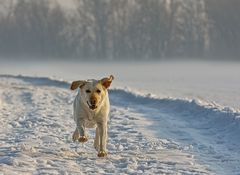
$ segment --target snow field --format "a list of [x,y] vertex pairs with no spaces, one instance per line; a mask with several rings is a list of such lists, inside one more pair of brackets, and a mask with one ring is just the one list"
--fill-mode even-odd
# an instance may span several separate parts
[[110,91],[112,105],[109,124],[109,141],[108,145],[109,153],[108,157],[104,159],[98,158],[93,146],[94,129],[89,131],[90,140],[85,144],[72,143],[71,136],[75,128],[75,126],[72,115],[72,103],[76,94],[70,91],[68,83],[42,78],[2,75],[0,79],[1,94],[2,104],[0,108],[0,147],[0,173],[5,174],[213,174],[211,167],[196,159],[194,155],[184,146],[170,139],[162,138],[158,138],[151,135],[152,129],[144,127],[151,126],[146,119],[146,114],[152,115],[148,109],[143,107],[143,111],[135,110],[134,106],[127,107],[124,103],[132,98],[124,98],[124,93],[119,97],[119,91]]

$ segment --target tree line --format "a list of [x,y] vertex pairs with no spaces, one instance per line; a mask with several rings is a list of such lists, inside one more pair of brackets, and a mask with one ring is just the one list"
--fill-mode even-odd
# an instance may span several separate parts
[[53,0],[9,0],[0,5],[6,10],[0,10],[0,57],[30,57],[53,58],[75,58],[83,60],[126,60],[130,59],[137,60],[153,60],[189,58],[196,58],[207,59],[211,58],[232,59],[240,59],[240,0],[132,0],[74,0],[75,8],[68,10],[58,4],[58,2]]

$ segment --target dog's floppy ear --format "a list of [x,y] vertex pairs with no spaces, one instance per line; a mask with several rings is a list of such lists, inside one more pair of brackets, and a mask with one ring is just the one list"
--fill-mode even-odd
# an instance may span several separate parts
[[111,85],[112,81],[113,79],[114,81],[114,77],[115,76],[111,75],[108,77],[104,78],[100,80],[101,83],[106,89]]
[[73,81],[70,88],[72,90],[78,89],[76,88],[81,87],[79,88],[83,87],[86,83],[86,81],[82,81],[81,80],[77,81]]

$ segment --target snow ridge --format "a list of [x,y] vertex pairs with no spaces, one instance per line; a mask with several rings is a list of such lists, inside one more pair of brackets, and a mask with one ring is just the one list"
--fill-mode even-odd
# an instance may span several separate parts
[[[158,101],[167,105],[171,105],[175,106],[175,108],[181,109],[184,105],[186,110],[188,110],[196,109],[196,107],[197,107],[202,110],[206,109],[208,111],[212,111],[216,112],[217,111],[220,113],[225,113],[227,117],[234,117],[237,119],[239,118],[240,114],[239,110],[235,110],[230,107],[226,107],[219,105],[215,102],[209,103],[196,99],[177,99],[173,97],[165,98],[156,97],[155,95],[151,94],[145,94],[141,93],[136,90],[133,90],[127,87],[125,88],[118,88],[110,89],[110,93],[111,93],[124,96],[128,96],[130,95],[134,99],[138,101],[141,100],[143,104],[144,102],[149,103]],[[2,74],[1,73],[0,78],[16,78],[35,85],[40,86],[55,86],[61,88],[69,88],[70,86],[70,82],[53,78],[45,77],[37,77],[18,75],[14,75]]]

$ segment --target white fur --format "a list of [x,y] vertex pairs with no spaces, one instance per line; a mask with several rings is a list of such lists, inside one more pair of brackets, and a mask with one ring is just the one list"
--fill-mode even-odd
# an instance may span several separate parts
[[[102,152],[102,153],[106,154],[107,150],[106,146],[107,144],[107,126],[108,118],[110,107],[109,99],[107,90],[106,90],[102,100],[98,107],[94,110],[91,110],[87,104],[86,98],[86,94],[81,90],[79,90],[77,95],[74,101],[73,107],[74,111],[73,113],[74,117],[74,120],[76,124],[76,129],[73,135],[73,141],[77,140],[81,137],[85,137],[87,138],[86,128],[96,128],[96,132],[95,136],[94,145],[95,149],[100,153]],[[91,82],[87,82],[95,84],[94,80]]]

